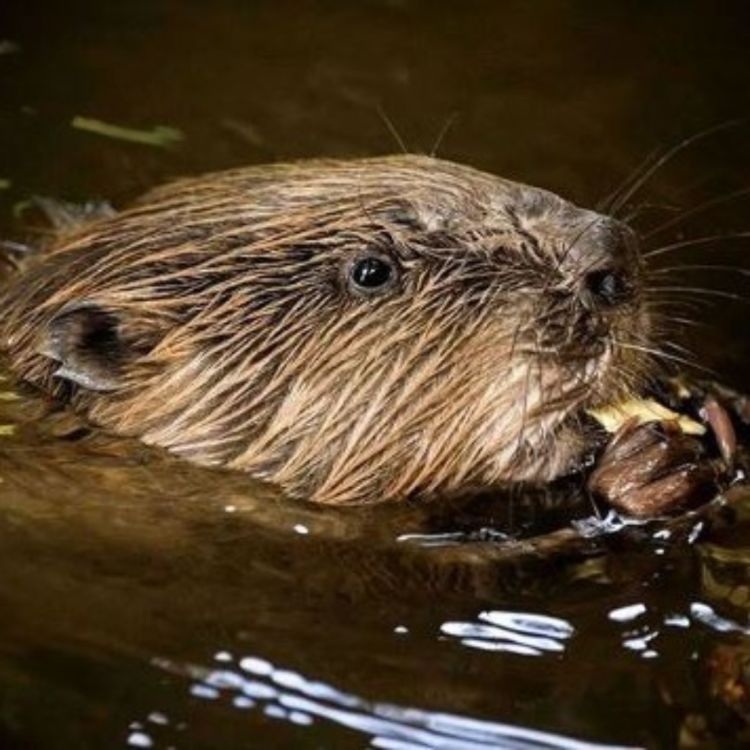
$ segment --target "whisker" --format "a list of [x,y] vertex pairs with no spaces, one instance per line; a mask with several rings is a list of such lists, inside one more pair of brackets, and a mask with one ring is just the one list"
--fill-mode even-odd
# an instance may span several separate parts
[[720,290],[711,289],[700,287],[672,286],[654,286],[650,288],[656,290],[681,293],[698,294],[743,302],[750,302],[750,298],[746,296]]
[[686,347],[677,343],[677,342],[670,340],[665,340],[660,343],[664,346],[672,348],[690,357],[696,357],[695,353]]
[[719,377],[718,373],[711,369],[700,365],[693,361],[676,355],[670,354],[659,349],[622,342],[618,342],[618,345],[626,349],[629,349],[643,353],[649,354],[659,359],[663,359],[708,373],[715,377]]
[[630,224],[638,218],[643,212],[657,209],[661,211],[666,211],[679,212],[683,209],[677,206],[644,202],[635,207],[628,213],[623,216],[622,219],[626,224]]
[[453,112],[448,117],[441,128],[429,153],[430,157],[436,157],[438,151],[443,141],[458,117],[458,112]]
[[667,319],[662,316],[663,322],[668,324],[673,322],[690,327],[700,328],[701,327],[705,327],[707,324],[704,322],[678,316],[669,316]]
[[729,234],[721,234],[689,239],[669,244],[643,254],[643,258],[651,258],[682,248],[702,245],[712,242],[750,238],[750,232],[740,232]]
[[619,185],[596,204],[595,209],[598,212],[609,212],[609,208],[617,198],[619,194],[628,188],[630,184],[639,178],[649,166],[658,156],[660,149],[657,147],[648,153],[646,157],[639,163]]
[[683,309],[687,311],[698,313],[704,312],[707,307],[711,305],[710,300],[694,299],[687,300],[681,297],[677,298],[672,298],[665,296],[661,296],[657,301],[647,300],[647,303],[650,309],[657,310],[661,308],[674,309]]
[[392,121],[388,116],[382,106],[378,104],[376,109],[379,116],[401,150],[403,154],[408,155],[409,151],[404,141]]
[[736,118],[704,130],[682,140],[670,148],[635,181],[633,185],[614,201],[611,207],[611,212],[614,216],[630,198],[662,167],[682,151],[699,141],[715,134],[746,123],[748,118]]
[[735,273],[744,276],[750,276],[750,270],[739,266],[729,265],[683,264],[683,265],[664,267],[649,271],[649,276],[653,276],[662,275],[673,272],[689,271],[693,270],[716,271],[725,271]]
[[708,200],[688,210],[648,231],[646,234],[642,235],[643,239],[648,239],[674,226],[682,223],[687,219],[691,217],[704,212],[718,205],[729,202],[737,198],[750,194],[750,188],[749,186],[729,194]]

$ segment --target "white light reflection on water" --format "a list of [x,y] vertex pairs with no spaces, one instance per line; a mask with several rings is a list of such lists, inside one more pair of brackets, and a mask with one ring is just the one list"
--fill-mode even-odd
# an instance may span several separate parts
[[[607,616],[610,621],[629,626],[621,635],[621,642],[624,649],[637,653],[640,658],[647,659],[654,659],[659,657],[660,653],[655,647],[653,642],[659,637],[661,631],[650,627],[648,623],[642,620],[648,614],[648,610],[644,603],[639,602],[633,604],[621,606],[610,611]],[[638,625],[636,621],[641,621]]]
[[645,605],[641,603],[637,603],[611,610],[608,615],[609,619],[616,622],[626,622],[637,619],[640,616],[645,614],[647,610]]
[[704,603],[698,602],[693,602],[690,607],[690,614],[693,619],[709,627],[716,632],[726,633],[735,632],[750,635],[750,627],[745,626],[721,616],[710,606]]
[[463,646],[491,651],[500,651],[531,656],[539,656],[545,653],[561,653],[565,651],[566,643],[574,634],[574,627],[565,620],[540,614],[496,610],[480,612],[477,618],[479,622],[453,621],[445,622],[441,627],[441,634],[458,638]]
[[149,748],[153,747],[153,740],[149,735],[141,731],[137,731],[130,734],[127,739],[127,744],[132,747],[139,748]]
[[345,693],[328,684],[312,680],[290,670],[277,668],[268,661],[252,656],[244,656],[233,669],[224,660],[218,669],[192,665],[182,665],[162,659],[154,659],[154,665],[171,673],[181,675],[221,692],[223,699],[237,708],[259,710],[266,716],[304,727],[321,720],[331,722],[368,736],[371,748],[384,750],[488,750],[492,748],[508,750],[627,750],[621,746],[592,743],[555,734],[502,723],[384,703],[370,702],[353,694]]
[[[623,648],[637,653],[640,657],[648,659],[658,658],[660,654],[655,643],[665,628],[686,630],[695,624],[703,625],[718,633],[738,633],[750,636],[750,627],[729,619],[719,614],[708,604],[701,602],[692,602],[689,609],[689,616],[678,612],[672,612],[660,615],[649,611],[644,604],[638,603],[621,606],[609,612],[608,619],[619,624],[628,625],[621,633],[621,641]],[[653,620],[658,616],[663,626]],[[650,613],[651,623],[645,621]]]
[[488,527],[483,527],[474,531],[468,532],[459,531],[455,532],[433,533],[413,533],[403,534],[397,537],[396,541],[402,543],[409,543],[426,548],[450,546],[463,544],[469,542],[493,542],[497,543],[510,541],[512,537],[504,532]]

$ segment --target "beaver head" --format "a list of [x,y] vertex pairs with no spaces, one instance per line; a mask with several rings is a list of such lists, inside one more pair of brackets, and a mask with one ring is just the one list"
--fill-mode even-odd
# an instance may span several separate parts
[[418,495],[424,497],[519,481],[547,481],[570,469],[585,447],[579,416],[584,408],[625,395],[645,374],[649,321],[641,287],[641,266],[634,237],[625,226],[547,192],[430,157],[403,156],[349,161],[316,161],[241,169],[185,180],[154,190],[129,209],[59,237],[11,283],[0,302],[0,340],[18,374],[83,410],[93,422],[206,464],[243,470],[279,484],[292,494],[327,503],[372,502]]

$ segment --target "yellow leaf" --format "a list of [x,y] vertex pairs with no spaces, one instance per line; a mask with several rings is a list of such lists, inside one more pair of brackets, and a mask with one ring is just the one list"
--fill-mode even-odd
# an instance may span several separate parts
[[686,416],[673,411],[652,399],[631,399],[619,403],[596,409],[586,410],[589,414],[597,420],[607,432],[614,433],[627,421],[634,417],[638,424],[659,421],[675,422],[685,434],[700,435],[705,434],[706,430],[705,426]]

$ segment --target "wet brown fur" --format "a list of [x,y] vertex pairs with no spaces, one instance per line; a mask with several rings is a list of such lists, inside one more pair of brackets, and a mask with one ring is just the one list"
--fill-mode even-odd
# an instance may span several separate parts
[[[180,181],[152,191],[128,210],[61,234],[13,280],[0,299],[0,341],[18,375],[65,400],[111,431],[135,436],[198,462],[246,471],[283,486],[290,494],[326,503],[374,502],[418,496],[423,498],[522,481],[549,481],[572,468],[585,446],[579,418],[583,407],[621,395],[641,382],[647,358],[626,345],[648,337],[649,324],[639,289],[639,262],[630,236],[621,225],[546,192],[430,157],[401,156],[349,161],[315,161],[241,169]],[[105,385],[94,391],[67,377],[51,336],[56,321],[72,313],[104,333],[90,343],[75,325],[65,329],[94,351],[92,369]],[[346,280],[352,260],[370,251],[390,256],[400,269],[398,284],[382,295],[362,296]],[[581,285],[588,272],[614,264],[625,268],[635,291],[626,304],[604,311],[587,301]]]

